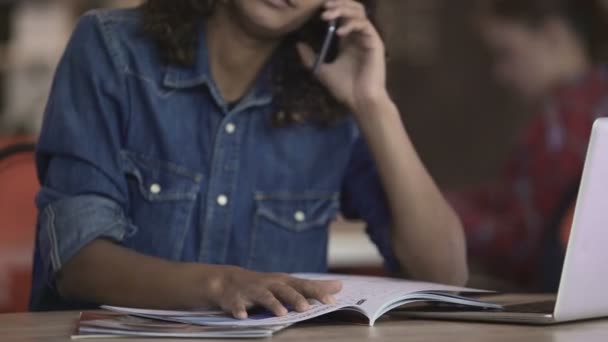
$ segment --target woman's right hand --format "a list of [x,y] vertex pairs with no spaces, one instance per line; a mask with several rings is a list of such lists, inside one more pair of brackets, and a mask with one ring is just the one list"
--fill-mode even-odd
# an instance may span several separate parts
[[56,280],[59,293],[64,299],[119,306],[159,309],[184,310],[215,306],[240,319],[247,319],[247,309],[257,306],[265,308],[279,316],[287,314],[286,306],[298,311],[306,311],[309,307],[307,299],[315,299],[328,304],[333,302],[333,295],[340,291],[342,286],[340,281],[317,281],[298,279],[285,274],[259,273],[232,266],[173,262],[139,253],[109,241],[98,239],[83,248],[64,264]]
[[323,281],[299,279],[286,274],[272,273],[259,273],[232,266],[217,266],[213,276],[205,278],[211,295],[210,302],[239,319],[246,319],[248,315],[247,310],[257,306],[267,309],[277,316],[283,316],[288,313],[287,306],[299,312],[307,311],[311,307],[307,299],[314,299],[326,304],[331,304],[335,302],[333,295],[341,291],[342,285],[340,281]]

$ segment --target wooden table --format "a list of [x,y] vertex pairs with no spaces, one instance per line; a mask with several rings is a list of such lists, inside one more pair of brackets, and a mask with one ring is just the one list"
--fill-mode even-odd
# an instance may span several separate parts
[[[602,342],[608,341],[608,320],[591,321],[544,327],[512,325],[469,323],[411,320],[401,317],[398,314],[381,320],[373,327],[348,324],[304,324],[293,326],[277,334],[272,340],[294,342],[339,341],[405,341],[409,342],[428,341],[444,341],[455,342],[459,341],[482,342],[490,341],[545,342],[564,342],[569,341]],[[13,342],[64,342],[69,341],[78,312],[62,312],[60,313],[18,314],[0,315],[0,341]],[[158,339],[147,340],[143,339],[111,339],[102,341],[118,342],[159,341]],[[183,340],[165,340],[169,341],[185,341]]]

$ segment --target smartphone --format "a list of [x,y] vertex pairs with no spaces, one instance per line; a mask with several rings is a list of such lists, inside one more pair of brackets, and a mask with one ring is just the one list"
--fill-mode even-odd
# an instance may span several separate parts
[[303,27],[298,36],[298,39],[309,44],[318,56],[313,67],[313,73],[318,73],[320,66],[325,63],[331,63],[337,58],[339,51],[339,40],[336,33],[339,27],[339,20],[326,21],[322,20],[319,14]]
[[328,23],[327,31],[317,58],[313,68],[313,74],[318,74],[320,66],[324,63],[328,63],[333,61],[332,59],[335,59],[334,55],[337,55],[337,51],[332,51],[332,58],[328,58],[331,49],[337,49],[337,44],[333,44],[337,40],[336,36],[336,32],[338,27],[338,20],[334,19]]

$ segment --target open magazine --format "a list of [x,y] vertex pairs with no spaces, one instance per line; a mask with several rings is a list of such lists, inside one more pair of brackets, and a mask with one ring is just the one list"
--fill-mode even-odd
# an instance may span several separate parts
[[374,326],[375,321],[390,310],[412,303],[431,302],[465,306],[481,309],[501,309],[500,305],[484,302],[466,295],[482,294],[487,291],[464,288],[438,284],[403,280],[389,278],[354,276],[311,274],[295,274],[298,278],[324,280],[342,280],[343,290],[335,296],[336,304],[327,305],[317,302],[313,303],[311,309],[303,313],[292,311],[282,317],[277,317],[268,312],[254,313],[244,320],[239,320],[225,314],[205,314],[209,311],[168,311],[150,310],[108,306],[102,308],[118,313],[202,326],[217,327],[269,327],[290,325],[341,310],[355,311],[366,317],[370,326]]

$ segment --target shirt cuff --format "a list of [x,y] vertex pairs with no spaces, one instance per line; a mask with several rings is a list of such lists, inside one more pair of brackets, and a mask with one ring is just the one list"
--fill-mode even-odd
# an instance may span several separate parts
[[114,201],[104,197],[92,195],[69,197],[55,201],[48,205],[40,212],[38,240],[42,259],[49,263],[54,274],[60,270],[65,263],[81,249],[95,240],[101,238],[119,242],[135,234],[137,230],[126,218],[122,207]]

